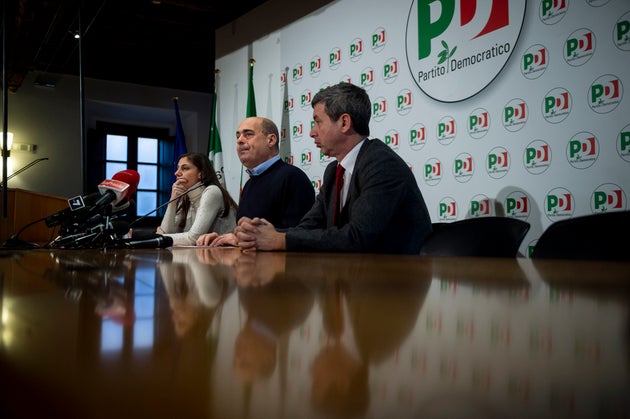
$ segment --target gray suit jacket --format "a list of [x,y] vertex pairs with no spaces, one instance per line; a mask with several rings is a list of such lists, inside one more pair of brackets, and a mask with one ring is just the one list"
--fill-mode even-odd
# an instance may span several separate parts
[[345,205],[342,210],[340,228],[332,225],[336,161],[330,163],[325,170],[323,185],[313,207],[309,210],[296,227],[285,230],[287,251],[308,251],[419,254],[420,248],[431,231],[431,220],[414,175],[402,158],[388,146],[378,139],[367,139],[358,154]]

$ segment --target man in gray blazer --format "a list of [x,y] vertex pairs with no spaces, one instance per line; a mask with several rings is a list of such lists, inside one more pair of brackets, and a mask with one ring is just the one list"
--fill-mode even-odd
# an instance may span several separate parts
[[[369,139],[369,122],[371,114],[371,102],[365,90],[357,86],[342,82],[319,91],[312,100],[314,124],[310,135],[323,154],[337,159],[327,166],[324,174],[323,185],[314,204],[296,227],[278,230],[264,218],[241,218],[235,231],[238,239],[238,244],[242,249],[304,251],[418,254],[423,243],[431,231],[431,220],[423,198],[413,174],[407,164],[389,147],[379,139]],[[338,164],[346,170],[339,175],[344,179],[339,198],[336,197],[336,174]]]

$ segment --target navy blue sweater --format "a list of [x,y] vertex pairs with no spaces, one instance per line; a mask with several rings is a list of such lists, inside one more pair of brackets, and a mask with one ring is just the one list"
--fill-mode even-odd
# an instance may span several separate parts
[[244,185],[237,214],[237,221],[241,216],[265,218],[277,228],[285,228],[292,227],[298,224],[304,214],[311,209],[315,199],[315,190],[307,176],[301,169],[283,161],[279,160],[261,174],[257,176],[252,176]]

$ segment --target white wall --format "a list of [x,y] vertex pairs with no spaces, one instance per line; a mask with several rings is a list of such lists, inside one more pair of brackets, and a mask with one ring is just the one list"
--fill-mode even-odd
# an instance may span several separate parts
[[[408,162],[418,181],[434,221],[451,221],[475,216],[504,214],[527,220],[533,226],[520,249],[525,254],[548,225],[560,219],[606,210],[628,209],[627,195],[630,190],[630,159],[628,149],[622,149],[620,137],[630,131],[630,104],[622,88],[630,84],[630,47],[614,45],[613,34],[616,23],[630,21],[628,4],[620,0],[572,1],[553,18],[541,17],[541,9],[550,2],[527,1],[521,33],[502,71],[478,94],[460,101],[438,101],[425,94],[414,81],[407,59],[407,25],[414,1],[343,0],[334,2],[303,18],[216,61],[221,76],[218,81],[219,124],[223,145],[228,187],[234,195],[240,184],[240,165],[234,152],[234,129],[246,113],[248,58],[255,58],[254,85],[258,115],[270,117],[280,126],[282,122],[283,71],[287,67],[286,84],[292,108],[289,113],[291,131],[302,132],[301,136],[291,135],[291,160],[305,171],[315,185],[320,185],[324,168],[329,160],[321,157],[308,135],[312,110],[308,102],[301,106],[300,99],[314,94],[323,86],[345,80],[361,85],[361,77],[371,68],[376,76],[372,84],[363,84],[375,104],[382,98],[388,102],[389,110],[385,118],[371,122],[372,135],[387,141]],[[590,89],[608,74],[621,83],[621,99],[602,113],[589,103]],[[566,41],[578,39],[582,29],[592,34],[596,43],[588,57],[571,64],[563,56]],[[551,117],[543,113],[542,104],[559,89],[570,94],[571,110],[564,119]],[[596,137],[596,159],[586,162],[571,161],[567,151],[570,143],[584,137]],[[534,77],[521,72],[524,58],[539,45],[547,49],[548,65]],[[486,171],[487,160],[496,152],[498,146],[510,154],[510,169],[501,177]],[[504,113],[514,102],[527,105],[528,121],[519,129],[503,124]],[[469,119],[479,109],[488,111],[491,124],[484,135],[470,134],[467,129]],[[457,129],[453,140],[445,141],[438,136],[437,127],[445,120],[453,121]],[[542,149],[551,151],[551,158],[534,166],[525,162],[526,153]],[[455,163],[466,157],[474,161],[474,171],[468,176],[454,175]],[[384,81],[381,70],[392,58],[400,64],[396,79]],[[387,35],[387,43],[377,50],[370,48],[371,36],[383,28]],[[414,99],[410,110],[396,111],[396,102],[402,93],[408,93]],[[423,125],[428,136],[422,143],[410,141],[410,132],[419,124]],[[358,39],[363,41],[364,51],[360,57],[348,58],[349,47]],[[335,68],[328,66],[328,56],[336,47],[342,52],[341,63]],[[428,178],[425,173],[437,160],[442,170],[440,179]],[[309,66],[314,57],[322,58],[321,72],[314,74],[309,73]],[[613,204],[596,204],[594,197],[600,195],[621,198]],[[462,51],[470,40],[463,37],[448,41]],[[489,212],[475,211],[474,205],[488,203]],[[483,75],[469,71],[471,84]],[[456,91],[465,81],[448,86]],[[302,69],[301,77],[292,77]]]

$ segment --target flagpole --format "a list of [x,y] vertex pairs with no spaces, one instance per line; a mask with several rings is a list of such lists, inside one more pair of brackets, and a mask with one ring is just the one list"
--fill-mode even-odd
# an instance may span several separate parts
[[187,148],[183,126],[179,110],[178,102],[179,96],[173,96],[172,99],[175,111],[176,125],[175,139],[173,151],[173,170],[171,178],[173,184],[175,180],[175,174],[174,174],[177,169],[178,161],[180,155],[187,153]]

